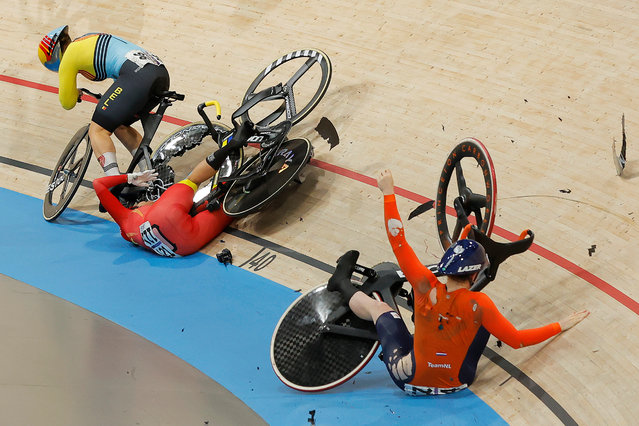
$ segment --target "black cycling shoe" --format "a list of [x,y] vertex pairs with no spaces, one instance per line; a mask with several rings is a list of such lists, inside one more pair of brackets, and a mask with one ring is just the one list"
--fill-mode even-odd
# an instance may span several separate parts
[[359,252],[355,250],[351,250],[342,255],[338,260],[338,264],[334,272],[328,281],[327,288],[328,291],[339,291],[342,295],[347,303],[354,294],[359,289],[352,285],[351,280],[352,273],[354,272],[355,266],[359,256]]

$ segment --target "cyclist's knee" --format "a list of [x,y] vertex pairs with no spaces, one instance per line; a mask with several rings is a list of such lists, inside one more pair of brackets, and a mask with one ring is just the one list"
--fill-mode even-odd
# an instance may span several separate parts
[[393,354],[389,354],[387,362],[387,367],[394,380],[400,388],[404,389],[400,384],[408,383],[414,377],[415,369],[414,357],[412,353],[404,355],[398,354],[398,349],[395,349]]
[[92,121],[89,126],[89,137],[92,138],[104,136],[111,137],[112,133],[98,124],[96,122]]
[[386,302],[380,301],[375,300],[373,304],[371,306],[371,310],[370,310],[373,322],[376,323],[379,317],[384,314],[389,312],[394,311]]

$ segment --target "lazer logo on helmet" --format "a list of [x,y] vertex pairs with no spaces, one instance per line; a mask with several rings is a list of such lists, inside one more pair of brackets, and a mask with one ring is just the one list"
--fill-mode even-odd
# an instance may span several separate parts
[[458,268],[457,272],[459,273],[472,272],[480,269],[482,265],[481,264],[477,264],[475,265],[468,265]]

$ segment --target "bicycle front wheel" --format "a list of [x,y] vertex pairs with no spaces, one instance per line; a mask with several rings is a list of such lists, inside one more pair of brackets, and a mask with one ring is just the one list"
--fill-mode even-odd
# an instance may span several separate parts
[[[344,305],[340,293],[327,291],[326,285],[322,285],[297,299],[282,316],[275,329],[271,343],[271,363],[276,374],[283,383],[296,390],[310,392],[327,390],[346,382],[358,373],[373,357],[379,345],[376,339],[360,337],[323,331],[327,320],[333,312]],[[349,309],[346,314],[336,321],[336,325],[376,336],[376,330],[372,322],[360,319]]]
[[[436,212],[437,228],[441,246],[445,250],[458,239],[464,226],[467,221],[474,224],[487,236],[491,235],[495,220],[497,197],[497,185],[495,172],[492,160],[485,146],[478,140],[474,138],[465,138],[450,153],[442,170],[438,185],[436,201]],[[455,210],[448,207],[456,202],[460,204],[458,208],[462,209],[465,217],[460,218]],[[455,214],[455,224],[452,231],[448,228],[448,213]],[[451,196],[449,197],[450,182],[454,182]],[[471,186],[481,190],[476,193],[471,190]]]
[[289,121],[294,125],[303,119],[315,108],[326,92],[332,76],[332,65],[328,56],[322,51],[315,49],[302,49],[287,54],[278,59],[262,70],[249,87],[244,97],[243,104],[247,101],[256,93],[268,87],[283,83],[285,96],[271,101],[266,100],[250,110],[251,118],[248,111],[242,116],[243,120],[249,119],[253,122],[263,126],[272,124],[286,112],[285,119]]
[[88,134],[89,125],[87,124],[78,130],[68,143],[53,170],[48,184],[47,191],[43,200],[43,216],[45,220],[52,221],[59,217],[69,204],[82,182],[90,161],[92,153],[92,149]]
[[257,155],[249,159],[239,176],[247,178],[237,180],[233,182],[225,196],[222,204],[225,214],[234,217],[242,216],[256,211],[263,207],[275,198],[299,173],[308,162],[312,153],[312,148],[310,142],[304,138],[285,141],[276,152],[268,170],[263,170],[266,166],[263,162],[265,157]]

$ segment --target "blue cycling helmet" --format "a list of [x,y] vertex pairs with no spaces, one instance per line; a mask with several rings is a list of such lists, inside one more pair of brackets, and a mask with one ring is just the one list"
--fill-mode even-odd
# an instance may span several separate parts
[[470,275],[483,269],[488,263],[485,251],[482,245],[473,240],[467,239],[463,239],[457,241],[448,248],[442,257],[438,265],[439,271],[445,275],[452,275],[461,276]]
[[63,25],[44,36],[38,47],[38,56],[43,65],[48,69],[56,72],[58,71],[62,55],[61,48],[59,41],[63,32],[68,31],[68,25]]

